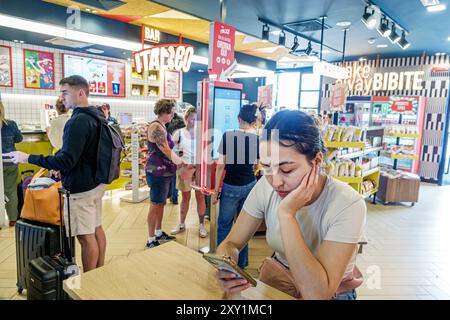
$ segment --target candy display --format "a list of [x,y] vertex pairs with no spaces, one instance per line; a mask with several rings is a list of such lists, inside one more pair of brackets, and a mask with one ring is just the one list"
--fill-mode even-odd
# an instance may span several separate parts
[[322,134],[324,141],[333,142],[362,142],[363,129],[357,127],[351,126],[339,126],[330,125],[322,127]]
[[417,126],[413,125],[389,125],[391,126],[386,126],[385,129],[386,134],[419,134],[419,130]]

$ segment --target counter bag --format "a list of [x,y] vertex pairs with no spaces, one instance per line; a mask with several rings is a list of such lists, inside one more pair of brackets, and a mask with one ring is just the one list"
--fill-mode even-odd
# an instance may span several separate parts
[[[48,178],[42,178],[46,169],[42,169],[37,172],[28,186],[25,194],[24,203],[21,213],[21,218],[33,221],[37,221],[43,223],[55,225],[60,225],[60,217],[59,213],[60,207],[58,195],[58,189],[62,187],[62,182],[56,182]],[[38,180],[39,178],[43,179]]]

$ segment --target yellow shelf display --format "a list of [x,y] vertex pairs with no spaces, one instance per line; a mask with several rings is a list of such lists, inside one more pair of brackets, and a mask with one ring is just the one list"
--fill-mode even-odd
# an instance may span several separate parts
[[416,155],[409,155],[393,154],[385,152],[383,152],[383,156],[393,159],[408,159],[413,160],[418,159],[418,156]]
[[361,149],[365,148],[366,144],[363,142],[345,142],[329,141],[325,141],[325,145],[326,147],[331,149],[346,148],[350,148]]
[[422,136],[419,134],[411,134],[391,133],[386,133],[385,136],[397,138],[419,138]]

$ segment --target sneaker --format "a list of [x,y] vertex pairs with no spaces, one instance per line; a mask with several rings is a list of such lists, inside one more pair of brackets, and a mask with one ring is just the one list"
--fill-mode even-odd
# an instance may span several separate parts
[[207,237],[208,233],[208,232],[203,224],[202,223],[199,227],[199,234],[201,238],[203,238]]
[[9,225],[10,227],[14,227],[16,223],[16,221],[15,220],[11,220],[10,222],[9,220]]
[[170,234],[172,235],[176,235],[177,234],[185,231],[185,225],[180,223],[173,229],[172,229]]
[[162,244],[157,240],[155,240],[153,241],[147,242],[146,245],[147,248],[153,248]]
[[161,235],[160,236],[156,236],[156,241],[166,242],[169,241],[174,240],[177,238],[172,236],[171,236],[167,234],[163,231]]

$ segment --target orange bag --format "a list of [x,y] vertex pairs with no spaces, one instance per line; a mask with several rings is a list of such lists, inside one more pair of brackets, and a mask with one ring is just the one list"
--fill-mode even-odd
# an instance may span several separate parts
[[[27,189],[25,194],[24,203],[21,213],[21,218],[48,224],[60,225],[60,203],[58,189],[62,187],[62,182],[56,182],[48,188],[36,190]],[[31,181],[32,182],[43,176],[45,169],[40,169],[35,175]]]

